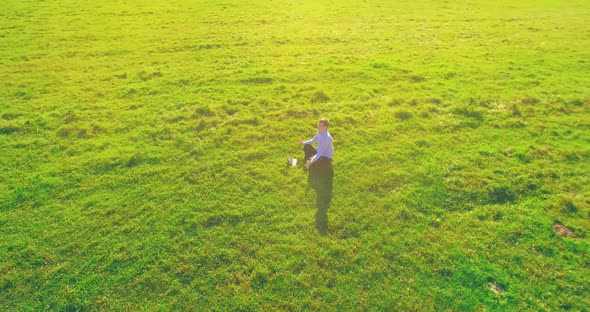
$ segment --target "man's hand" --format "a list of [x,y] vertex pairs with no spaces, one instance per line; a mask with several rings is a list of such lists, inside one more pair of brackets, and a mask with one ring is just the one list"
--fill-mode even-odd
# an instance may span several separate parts
[[307,160],[306,163],[307,165],[311,165],[312,163],[311,158]]

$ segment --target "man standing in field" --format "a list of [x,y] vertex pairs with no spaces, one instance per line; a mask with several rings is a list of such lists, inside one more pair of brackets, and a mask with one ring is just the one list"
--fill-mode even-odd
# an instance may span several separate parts
[[[312,139],[306,141],[298,140],[304,147],[305,159],[305,164],[309,166],[308,184],[316,191],[316,204],[317,208],[316,217],[316,228],[320,234],[325,235],[327,231],[327,210],[329,209],[332,196],[333,170],[332,164],[333,150],[333,141],[332,136],[328,133],[329,122],[327,118],[321,118],[317,125],[318,131]],[[317,150],[311,145],[318,142]]]

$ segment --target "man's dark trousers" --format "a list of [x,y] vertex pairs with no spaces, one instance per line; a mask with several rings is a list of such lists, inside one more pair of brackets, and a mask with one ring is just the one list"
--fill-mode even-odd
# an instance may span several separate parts
[[[327,230],[327,211],[330,207],[332,195],[333,176],[334,174],[332,163],[330,158],[325,157],[321,157],[311,165],[309,169],[308,183],[316,191],[316,205],[317,209],[316,216],[316,228],[321,234],[325,234]],[[317,153],[314,147],[306,143],[304,146],[305,160],[306,161]]]

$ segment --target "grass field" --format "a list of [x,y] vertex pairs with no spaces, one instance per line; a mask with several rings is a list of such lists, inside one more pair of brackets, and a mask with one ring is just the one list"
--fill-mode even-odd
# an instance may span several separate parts
[[[588,311],[590,307],[590,71],[590,2],[586,1],[222,1],[4,1],[0,1],[0,306],[1,311],[176,310],[259,311],[279,310],[456,311]],[[286,152],[302,156],[297,140],[312,138],[318,118],[329,117],[335,148],[334,196],[329,214],[329,234],[321,237],[314,229],[314,194],[305,192],[305,175],[301,168],[285,168]]]

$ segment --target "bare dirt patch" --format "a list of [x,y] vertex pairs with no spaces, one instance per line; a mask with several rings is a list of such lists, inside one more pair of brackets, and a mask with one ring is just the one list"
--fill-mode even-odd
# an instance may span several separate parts
[[502,286],[494,282],[488,282],[488,284],[490,288],[490,290],[496,294],[500,295],[504,293],[504,290]]
[[505,292],[506,286],[501,284],[502,283],[497,282],[494,278],[488,277],[486,281],[489,288],[492,292],[498,295],[502,295]]
[[557,223],[556,222],[553,226],[554,229],[557,234],[561,236],[568,237],[575,237],[575,233],[571,230],[561,224]]

